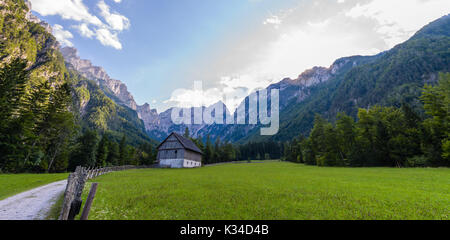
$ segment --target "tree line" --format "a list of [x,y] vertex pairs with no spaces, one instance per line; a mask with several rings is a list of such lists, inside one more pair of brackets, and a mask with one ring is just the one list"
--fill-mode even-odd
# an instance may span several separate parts
[[376,166],[399,167],[430,167],[450,166],[450,74],[440,74],[439,84],[435,86],[425,86],[421,99],[427,117],[422,117],[406,104],[401,107],[387,107],[375,106],[368,109],[360,109],[358,113],[358,121],[343,113],[338,114],[336,122],[332,124],[317,114],[315,118],[314,127],[307,138],[300,136],[285,144],[283,158],[288,161],[321,166],[341,166],[364,167]]
[[201,136],[195,138],[191,138],[188,127],[186,129],[183,137],[190,139],[201,149],[203,153],[202,164],[211,164],[238,161],[261,160],[280,159],[283,152],[283,144],[276,142],[269,141],[269,142],[248,143],[239,145],[233,144],[227,141],[222,141],[219,137],[213,142],[208,134],[205,139]]
[[151,143],[145,143],[136,148],[127,144],[127,140],[124,135],[119,143],[112,140],[109,134],[105,133],[101,136],[96,130],[88,130],[78,138],[69,159],[68,170],[73,171],[77,166],[92,167],[122,166],[129,165],[134,165],[138,166],[145,165],[153,165],[156,159],[156,151]]

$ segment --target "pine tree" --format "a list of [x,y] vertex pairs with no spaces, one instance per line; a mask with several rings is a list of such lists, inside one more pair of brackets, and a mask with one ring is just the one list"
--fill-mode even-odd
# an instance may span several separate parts
[[119,148],[120,148],[118,143],[111,141],[108,147],[109,152],[108,150],[107,164],[111,166],[118,166],[119,164],[120,152]]
[[209,164],[212,163],[213,159],[213,149],[209,133],[207,136],[204,152],[204,162],[205,164]]
[[340,160],[343,165],[349,165],[353,157],[356,138],[356,128],[354,119],[344,113],[339,113],[337,117],[336,127],[337,135],[338,139]]
[[17,159],[24,159],[25,156],[26,146],[23,141],[23,129],[27,128],[22,121],[20,114],[21,101],[25,95],[25,86],[29,79],[29,73],[26,69],[26,61],[20,59],[16,59],[1,69],[0,70],[0,170],[7,172],[19,172],[22,165]]
[[108,148],[110,144],[109,138],[104,134],[98,146],[98,147],[96,155],[96,166],[101,167],[102,167],[106,166],[107,162],[109,149]]
[[183,136],[188,139],[190,139],[190,134],[188,126],[187,128],[186,126],[185,131]]
[[96,166],[96,157],[98,142],[98,132],[89,130],[85,132],[82,136],[78,138],[77,145],[76,149],[75,149],[70,158],[69,165],[69,170],[71,171],[75,170],[79,166],[88,167],[92,167]]
[[119,144],[119,164],[123,166],[124,165],[125,165],[128,160],[128,149],[126,143],[126,139],[125,134],[122,138],[122,139]]

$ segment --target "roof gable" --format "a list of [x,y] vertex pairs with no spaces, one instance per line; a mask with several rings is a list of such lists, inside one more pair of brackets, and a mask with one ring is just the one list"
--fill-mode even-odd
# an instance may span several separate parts
[[203,153],[194,142],[174,132],[173,132],[163,141],[162,141],[160,145],[158,145],[157,149],[159,149],[171,136],[175,136],[185,149],[187,149],[198,153],[203,154]]

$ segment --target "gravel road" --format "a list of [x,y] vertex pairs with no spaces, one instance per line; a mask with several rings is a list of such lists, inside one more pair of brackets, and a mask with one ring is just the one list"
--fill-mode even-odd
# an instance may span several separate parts
[[0,220],[44,220],[49,212],[49,211],[58,198],[64,191],[68,180],[64,180],[33,189],[19,194],[11,197],[4,200],[0,201]]

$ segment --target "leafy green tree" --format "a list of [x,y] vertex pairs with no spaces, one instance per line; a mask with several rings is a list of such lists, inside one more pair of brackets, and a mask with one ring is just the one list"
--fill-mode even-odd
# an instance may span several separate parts
[[283,145],[283,155],[282,160],[285,161],[289,161],[289,157],[291,153],[290,150],[290,144],[289,142],[285,142]]
[[211,164],[213,161],[213,154],[214,156],[212,143],[211,141],[209,133],[207,136],[206,143],[204,149],[204,157],[203,155],[204,160],[204,164]]
[[316,155],[316,159],[319,163],[323,153],[326,152],[326,137],[325,128],[327,123],[325,119],[319,115],[316,115],[313,128],[310,135],[311,141],[311,145],[313,149],[313,151]]
[[104,134],[101,139],[98,146],[96,156],[96,166],[101,167],[103,167],[107,165],[108,154],[109,152],[110,141],[106,134]]
[[142,165],[152,165],[156,159],[156,152],[153,147],[150,143],[144,143],[146,144],[142,144],[138,149],[137,152],[139,159],[139,164]]
[[119,144],[119,165],[126,165],[126,163],[128,160],[129,154],[126,142],[126,138],[124,134]]
[[54,89],[49,98],[49,100],[45,110],[44,119],[40,125],[38,134],[39,134],[41,148],[45,149],[48,163],[48,167],[47,172],[54,171],[60,172],[67,169],[68,159],[69,154],[68,151],[70,142],[74,135],[76,127],[73,113],[68,110],[72,100],[70,86],[66,83]]
[[75,149],[70,158],[69,165],[69,170],[71,171],[75,170],[77,166],[92,167],[96,166],[96,157],[97,149],[99,138],[97,132],[89,130],[85,132],[82,136],[78,138],[77,145],[76,149]]
[[222,162],[223,156],[221,145],[221,141],[220,137],[218,137],[215,142],[214,147],[212,162],[214,163],[218,163]]
[[311,145],[313,144],[310,139],[306,139],[301,143],[303,148],[302,147],[304,159],[305,164],[310,165],[317,165],[316,152],[315,154],[314,147]]
[[288,161],[293,162],[297,162],[298,156],[299,156],[298,147],[299,146],[298,141],[296,138],[294,138],[289,146],[290,150],[289,149],[289,154],[287,158]]
[[356,126],[354,119],[344,113],[339,113],[337,117],[336,128],[339,147],[340,155],[343,165],[349,165],[355,153],[354,149],[356,144]]
[[450,73],[440,74],[439,84],[435,87],[426,85],[423,94],[421,98],[424,103],[424,108],[426,112],[431,118],[426,119],[423,124],[426,132],[426,135],[424,139],[424,151],[427,157],[430,161],[430,164],[434,166],[450,166],[450,162],[448,148],[448,143],[450,140],[449,128],[450,130],[450,115],[449,111],[450,105]]
[[223,152],[223,162],[229,162],[235,159],[235,152],[231,143],[228,142],[224,144],[222,152]]
[[109,143],[108,150],[107,165],[114,166],[118,166],[119,164],[120,152],[119,148],[120,148],[118,143],[112,141]]
[[17,59],[6,65],[0,70],[0,170],[7,172],[14,172],[18,171],[22,164],[16,160],[24,158],[23,130],[24,126],[21,120],[20,111],[21,101],[25,94],[25,87],[29,77],[29,73],[26,69],[26,61],[19,59]]

